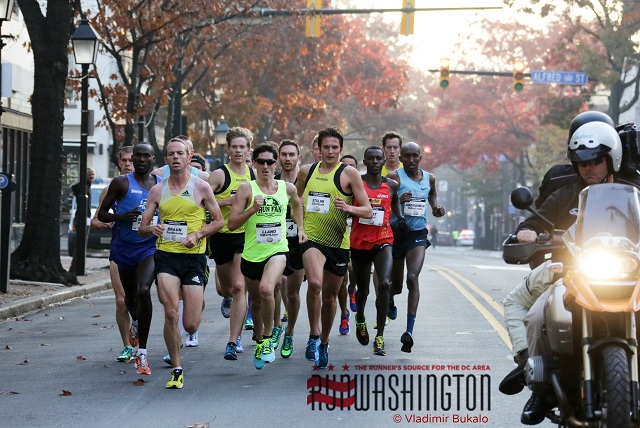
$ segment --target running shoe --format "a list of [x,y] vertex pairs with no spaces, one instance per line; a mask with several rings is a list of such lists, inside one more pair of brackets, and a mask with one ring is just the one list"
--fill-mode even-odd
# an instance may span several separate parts
[[384,341],[382,336],[376,336],[374,340],[373,349],[373,354],[375,355],[382,356],[386,356],[386,353],[384,349]]
[[224,297],[221,304],[221,312],[224,318],[230,318],[230,311],[233,298],[232,296],[228,297]]
[[138,346],[139,344],[137,324],[137,321],[135,321],[130,324],[129,337],[129,341],[131,346],[134,347]]
[[349,333],[350,329],[349,324],[350,314],[347,310],[347,314],[345,316],[341,316],[341,321],[339,327],[339,333],[342,335],[346,335]]
[[199,344],[198,339],[198,332],[197,330],[193,333],[187,333],[186,346],[187,347],[198,347]]
[[387,313],[387,317],[392,320],[395,320],[397,317],[397,311],[398,313],[397,307],[392,299],[390,301]]
[[135,366],[138,374],[148,375],[152,372],[151,371],[147,358],[147,355],[138,353],[136,356]]
[[356,317],[356,336],[359,343],[364,346],[368,345],[369,341],[369,334],[367,328],[366,322],[366,318],[365,317],[365,321],[361,323],[357,322],[357,314]]
[[183,370],[181,369],[173,369],[171,372],[171,380],[166,384],[166,388],[169,389],[182,389],[183,385]]
[[247,316],[244,326],[244,330],[253,330],[254,328],[254,324],[252,318],[249,316]]
[[239,336],[238,337],[236,340],[236,352],[239,353],[244,353],[244,350],[242,346],[242,338],[243,337]]
[[318,359],[317,366],[320,369],[325,369],[327,366],[329,361],[328,352],[328,347],[329,347],[328,343],[324,345],[322,344],[319,345],[319,355]]
[[401,350],[402,352],[411,353],[411,350],[414,343],[412,337],[411,333],[407,332],[404,332],[400,340],[402,344]]
[[314,361],[314,362],[318,360],[318,346],[320,343],[320,338],[314,338],[310,337],[307,344],[305,352],[305,356],[308,361]]
[[134,349],[130,346],[125,346],[120,355],[117,357],[117,361],[120,362],[124,362],[129,360],[133,358],[134,354]]
[[261,359],[266,363],[270,363],[274,361],[275,359],[275,354],[273,346],[273,343],[271,339],[263,339],[262,346],[262,352]]
[[281,337],[283,332],[284,331],[282,327],[276,327],[274,326],[272,330],[272,340],[271,338],[272,345],[274,350],[277,350],[278,346],[279,346]]
[[349,292],[350,304],[350,308],[352,312],[356,312],[357,311],[356,296],[356,290],[352,291],[354,292]]
[[263,343],[259,342],[261,343],[256,343],[254,353],[254,365],[256,369],[260,370],[265,366],[265,362],[262,358],[263,348]]
[[[388,326],[390,323],[391,319],[387,316],[385,320],[385,326]],[[378,322],[374,323],[373,328],[376,329],[377,329],[377,323]]]
[[166,354],[163,359],[163,361],[165,364],[172,365],[171,361],[170,354]]
[[281,319],[281,322],[288,322],[288,311],[285,311],[284,314]]
[[237,347],[236,343],[232,342],[229,342],[226,346],[225,354],[224,355],[224,359],[233,361],[238,359],[237,354]]
[[285,334],[281,350],[281,356],[284,358],[289,358],[292,354],[294,348],[293,339],[293,335],[289,336]]

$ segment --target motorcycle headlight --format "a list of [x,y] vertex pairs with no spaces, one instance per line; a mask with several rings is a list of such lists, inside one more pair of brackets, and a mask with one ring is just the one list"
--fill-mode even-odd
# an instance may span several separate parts
[[626,281],[635,280],[639,265],[638,259],[634,255],[627,253],[600,251],[591,251],[581,256],[579,262],[579,270],[589,281]]

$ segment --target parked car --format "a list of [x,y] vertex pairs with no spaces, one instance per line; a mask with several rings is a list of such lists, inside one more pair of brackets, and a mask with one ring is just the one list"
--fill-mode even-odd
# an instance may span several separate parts
[[442,246],[453,246],[454,244],[453,239],[450,233],[448,232],[438,232],[436,242],[437,245]]
[[473,246],[474,244],[475,235],[474,231],[470,230],[461,230],[458,239],[458,245],[461,246]]
[[[110,229],[96,231],[92,230],[89,231],[87,245],[87,249],[96,250],[109,250],[110,248],[112,234]],[[69,213],[69,218],[71,219],[69,223],[68,246],[68,252],[70,256],[73,256],[77,239],[77,233],[75,229],[74,222],[75,213],[77,209],[77,202],[74,195]],[[99,199],[100,194],[104,188],[108,186],[108,182],[97,183],[92,184],[91,189],[91,216],[93,217],[98,207]]]

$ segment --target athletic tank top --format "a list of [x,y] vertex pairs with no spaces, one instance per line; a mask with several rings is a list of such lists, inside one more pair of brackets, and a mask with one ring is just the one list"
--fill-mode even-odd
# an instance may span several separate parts
[[[416,182],[409,178],[403,168],[396,170],[400,180],[400,185],[398,191],[399,196],[407,192],[412,192],[411,202],[401,203],[401,210],[405,217],[409,230],[414,231],[425,229],[427,225],[427,210],[430,206],[428,200],[428,196],[430,191],[429,174],[426,170],[421,170],[423,174],[423,178],[420,182]],[[396,215],[392,215],[391,224],[394,225],[397,221]]]
[[346,165],[340,162],[327,174],[320,173],[319,168],[321,162],[312,165],[305,183],[304,198],[305,215],[304,220],[304,230],[309,240],[328,247],[349,249],[350,244],[347,226],[347,213],[335,208],[334,203],[336,197],[340,197],[348,204],[352,203],[353,195],[344,193],[340,184],[340,176]]
[[[225,181],[222,188],[214,195],[217,200],[225,199],[235,195],[240,184],[244,182],[248,182],[255,179],[253,171],[249,166],[246,166],[245,174],[236,176],[226,163],[220,167],[223,171],[225,175]],[[242,233],[246,230],[244,225],[234,231],[230,231],[227,226],[231,207],[231,205],[228,206],[220,206],[220,208],[225,224],[221,230],[217,233]]]
[[[298,235],[298,226],[294,221],[292,216],[291,207],[290,205],[287,205],[286,218],[286,232],[287,238],[296,238]],[[281,179],[281,173],[277,173],[274,177],[277,181]],[[297,176],[292,184],[296,185],[297,181]]]
[[277,179],[278,188],[275,194],[271,195],[263,193],[255,181],[250,182],[252,194],[251,203],[247,209],[253,207],[253,200],[256,195],[264,196],[264,205],[248,219],[245,225],[245,241],[242,257],[251,262],[262,262],[274,254],[288,252],[288,245],[286,237],[286,210],[289,200],[286,188],[286,182]]
[[[389,174],[390,171],[387,168],[385,163],[382,168],[381,170],[381,174],[384,178],[385,177]],[[403,168],[403,165],[401,161],[398,168]]]
[[163,180],[162,192],[159,207],[161,220],[165,227],[164,235],[158,238],[156,246],[158,250],[172,253],[195,254],[203,254],[206,249],[206,239],[204,238],[198,240],[195,246],[191,248],[187,248],[180,244],[180,243],[188,234],[201,229],[205,226],[205,208],[197,206],[194,199],[194,190],[197,177],[191,175],[185,187],[175,194],[172,194],[169,187],[170,178]]
[[[144,212],[147,202],[149,191],[141,187],[135,178],[133,172],[125,175],[128,181],[128,190],[126,196],[115,204],[114,210],[115,214],[121,214],[133,209],[137,209]],[[155,236],[145,238],[138,236],[138,228],[140,224],[142,216],[138,216],[137,221],[132,222],[120,220],[114,223],[114,230],[117,235],[117,243],[129,243],[140,244],[146,242],[152,244],[156,240]],[[158,224],[159,219],[158,212],[156,212],[151,223],[152,226]],[[154,176],[157,184],[163,179],[159,177]]]
[[[386,178],[382,177],[382,182],[378,189],[374,190],[368,187],[367,183],[362,175],[365,192],[366,192],[373,210],[373,217],[370,219],[354,217],[352,221],[351,232],[350,236],[351,248],[361,250],[370,250],[373,246],[386,243],[393,244],[393,233],[390,226],[391,202],[391,196]],[[354,200],[353,206],[358,206],[357,201]]]
[[[170,175],[171,170],[170,169],[169,165],[164,165],[163,168],[163,178],[166,180]],[[199,176],[199,172],[201,171],[191,165],[190,174],[192,175]]]

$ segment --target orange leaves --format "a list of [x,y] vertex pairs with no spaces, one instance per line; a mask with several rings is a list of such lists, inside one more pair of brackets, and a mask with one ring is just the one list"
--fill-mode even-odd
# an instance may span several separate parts
[[69,396],[73,395],[72,392],[71,392],[67,390],[62,390],[62,393],[59,394],[59,396]]

